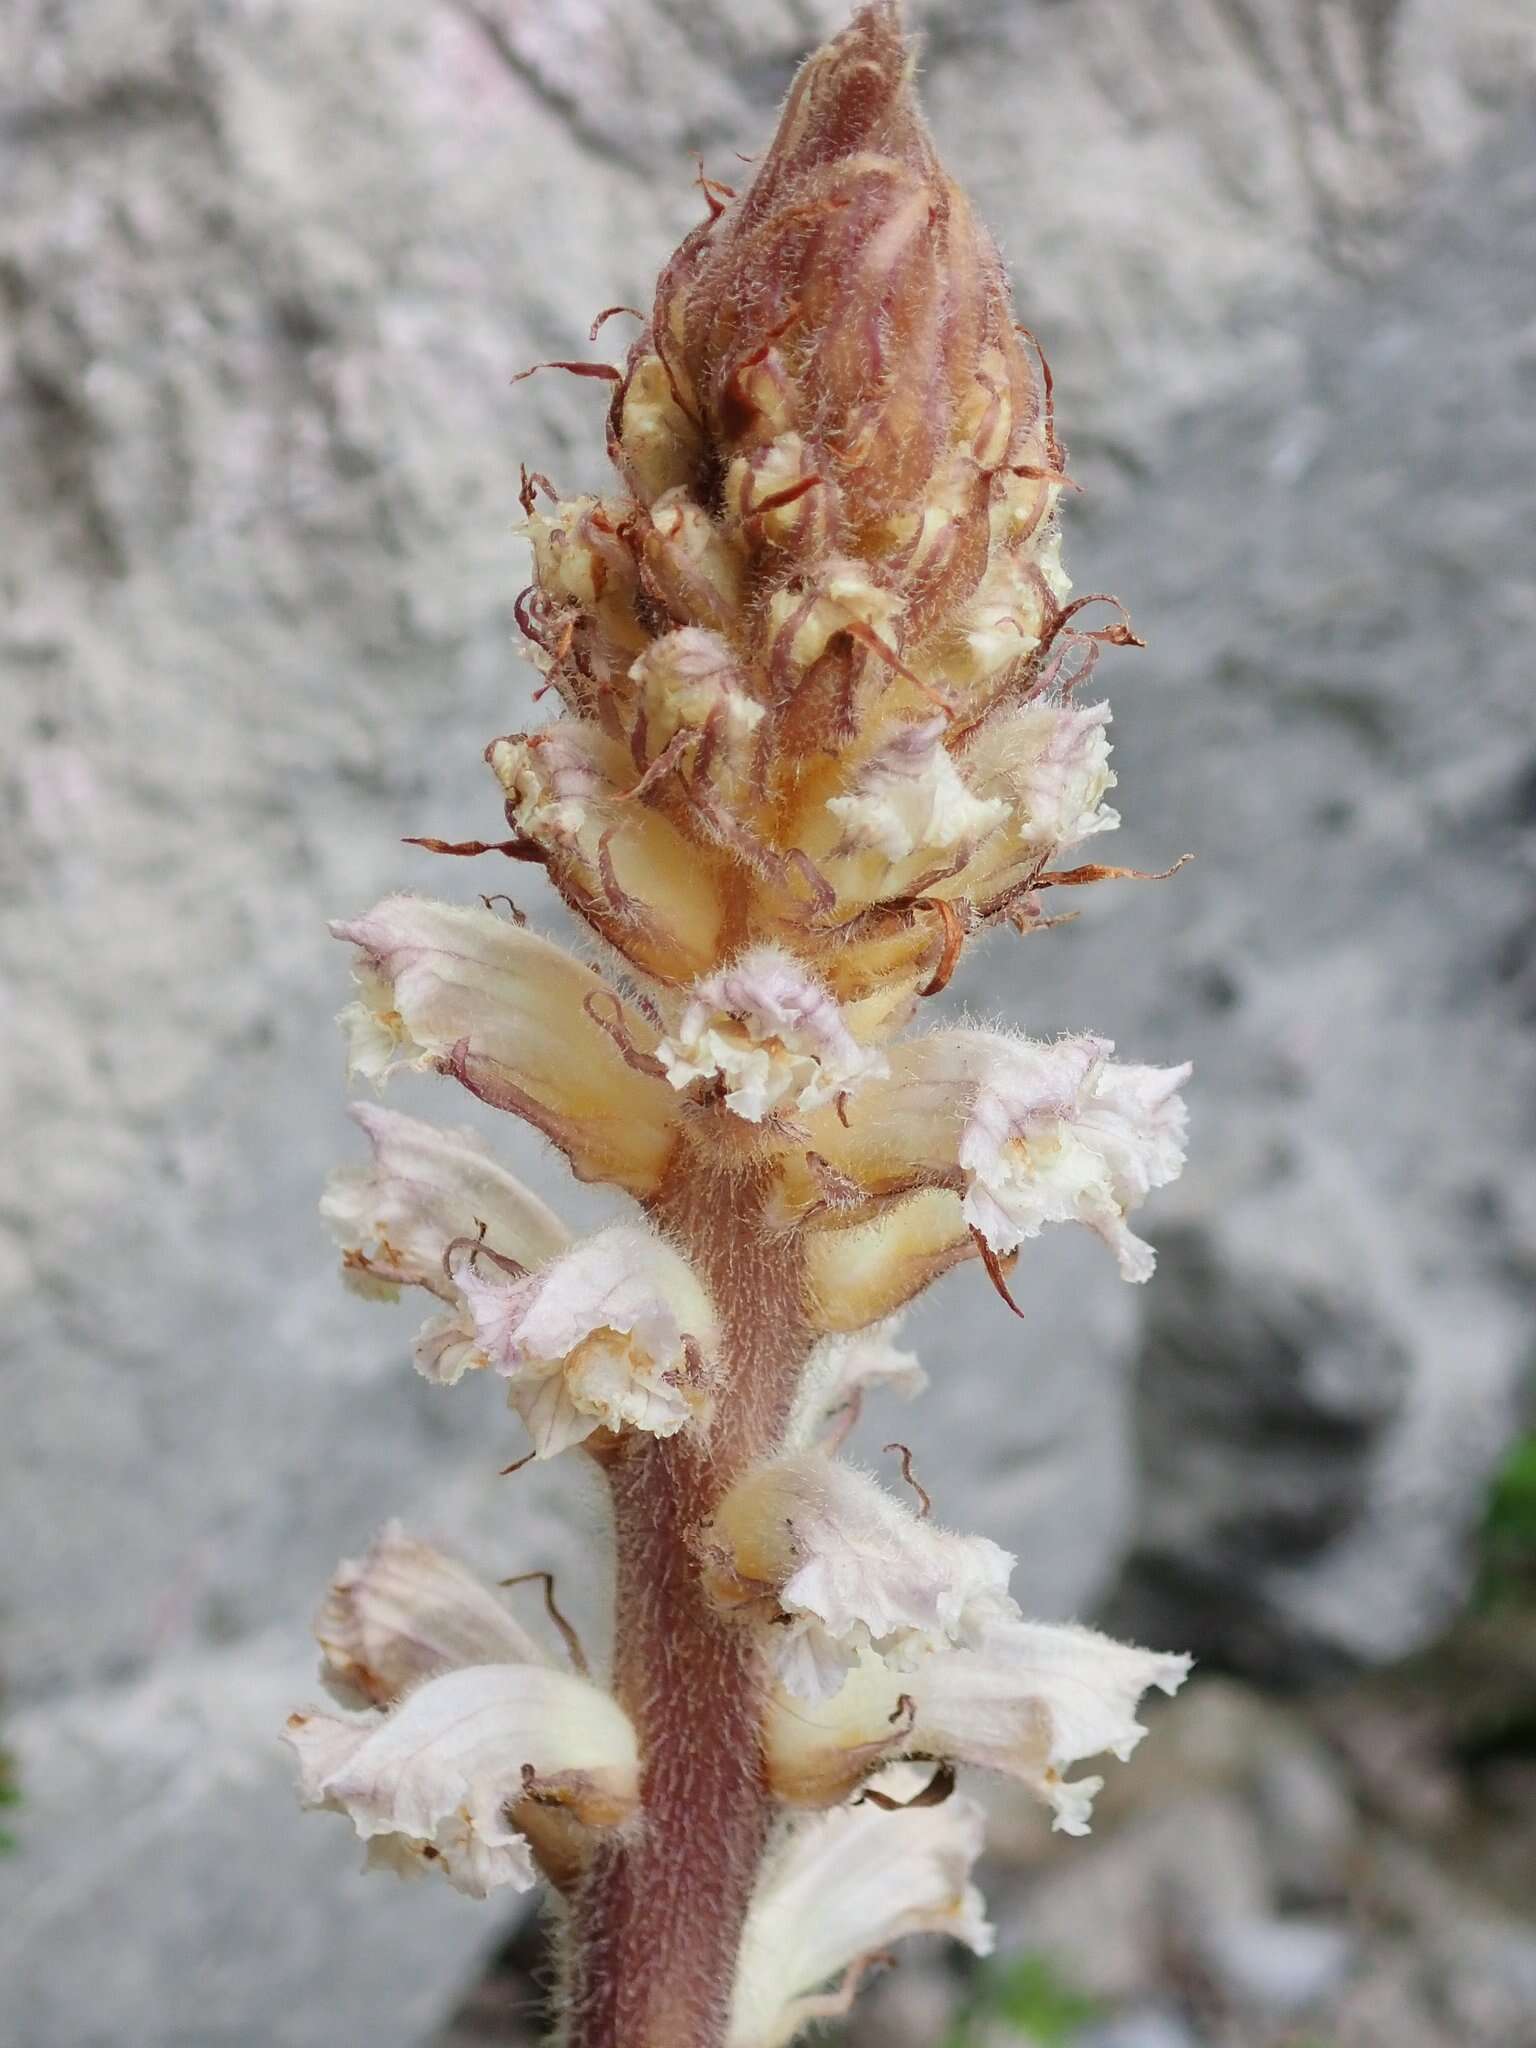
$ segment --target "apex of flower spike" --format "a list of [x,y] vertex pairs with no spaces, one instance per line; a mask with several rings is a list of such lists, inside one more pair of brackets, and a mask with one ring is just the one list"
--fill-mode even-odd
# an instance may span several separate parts
[[[745,549],[791,558],[844,553],[873,560],[918,609],[955,572],[973,586],[987,558],[990,478],[1010,465],[1049,469],[1035,368],[1013,325],[1006,279],[996,248],[939,160],[913,91],[914,60],[896,5],[876,0],[802,67],[753,183],[740,199],[706,185],[717,215],[686,240],[661,277],[652,324],[637,345],[615,407],[616,448],[632,485],[650,503],[658,485],[705,494],[703,472],[713,460]],[[655,463],[658,409],[675,413],[674,464]]]

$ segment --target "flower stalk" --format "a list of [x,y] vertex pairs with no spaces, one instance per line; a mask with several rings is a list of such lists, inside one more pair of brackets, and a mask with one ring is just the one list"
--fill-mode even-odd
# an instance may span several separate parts
[[574,366],[607,379],[614,492],[563,501],[541,477],[523,482],[536,578],[515,611],[559,716],[487,747],[510,836],[424,846],[537,864],[599,944],[596,970],[495,910],[398,895],[333,929],[353,950],[358,996],[343,1016],[354,1074],[382,1086],[401,1067],[434,1072],[530,1124],[620,1205],[605,1228],[578,1239],[470,1134],[360,1105],[371,1161],[337,1173],[322,1205],[360,1292],[433,1296],[415,1363],[436,1384],[498,1374],[534,1455],[590,1458],[611,1502],[614,1650],[607,1673],[526,1634],[471,1574],[392,1527],[335,1581],[318,1621],[323,1675],[344,1711],[306,1710],[289,1723],[305,1802],[348,1814],[372,1861],[482,1894],[544,1879],[560,1902],[560,2040],[569,2048],[781,2048],[810,2020],[843,2010],[874,1960],[904,1932],[941,1929],[983,1952],[991,1938],[971,1877],[982,1813],[954,1784],[957,1764],[1011,1774],[1034,1789],[1066,1832],[1085,1832],[1098,1779],[1068,1775],[1082,1758],[1131,1752],[1143,1692],[1177,1689],[1188,1661],[1025,1620],[1007,1591],[1012,1560],[993,1543],[939,1527],[904,1444],[894,1487],[839,1455],[865,1396],[918,1390],[921,1369],[891,1343],[891,1319],[939,1275],[965,1264],[1028,1299],[1021,1251],[1050,1224],[1086,1223],[1136,1282],[1154,1261],[1126,1217],[1182,1164],[1181,1070],[1117,1064],[1106,1040],[921,1027],[921,1009],[987,928],[1042,929],[1044,891],[1118,873],[1070,856],[1113,826],[1106,705],[1082,701],[1101,648],[1129,627],[1086,629],[1060,565],[1056,505],[1066,479],[1043,358],[1015,322],[999,257],[932,149],[895,0],[876,0],[799,72],[771,147],[741,196],[704,180],[708,216],[673,255],[623,366]]

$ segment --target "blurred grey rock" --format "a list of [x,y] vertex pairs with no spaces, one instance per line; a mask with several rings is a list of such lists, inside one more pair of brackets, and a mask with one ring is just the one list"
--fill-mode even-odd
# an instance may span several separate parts
[[1199,2048],[1196,2038],[1182,2019],[1159,2007],[1145,2007],[1130,2011],[1080,2032],[1073,2039],[1072,2048]]
[[[1176,1198],[1194,1234],[1174,1234],[1169,1284],[1154,1282],[1137,1399],[1137,1440],[1147,1455],[1136,1554],[1118,1618],[1150,1633],[1178,1623],[1205,1654],[1291,1680],[1404,1653],[1444,1624],[1465,1587],[1467,1538],[1481,1517],[1487,1475],[1529,1398],[1532,1193],[1526,1115],[1536,1050],[1509,950],[1530,924],[1532,736],[1521,643],[1536,591],[1516,530],[1532,513],[1531,330],[1510,288],[1536,257],[1536,167],[1526,127],[1491,145],[1417,217],[1393,268],[1324,300],[1306,316],[1301,382],[1283,395],[1265,386],[1189,425],[1158,546],[1198,571],[1176,589],[1161,581],[1187,683],[1161,711],[1153,744],[1170,778],[1193,673],[1208,679],[1197,762],[1177,757],[1200,868],[1150,901],[1123,967],[1140,984],[1174,956],[1206,976],[1213,1012],[1190,1021],[1196,1060],[1194,1170]],[[1478,508],[1442,521],[1421,516],[1440,450],[1475,493]]]
[[5,2041],[20,2048],[118,2048],[126,2041],[181,2048],[331,2048],[339,2041],[421,2040],[440,2016],[446,1987],[470,1971],[485,1936],[485,1913],[444,1887],[363,1879],[362,1848],[344,1818],[299,1814],[276,1735],[292,1703],[317,1696],[314,1676],[288,1643],[267,1640],[189,1660],[168,1660],[150,1677],[22,1713],[6,1731],[21,1757],[24,1799],[12,1827],[20,1845],[6,1863],[7,1905],[0,1927],[0,1973],[6,1985]]
[[1201,1954],[1224,1992],[1238,2007],[1292,2018],[1316,2008],[1340,1989],[1356,1949],[1347,1929],[1329,1922],[1272,1916],[1240,1916],[1220,1914],[1201,1933]]
[[1121,1599],[1134,1630],[1275,1678],[1294,1677],[1299,1627],[1285,1600],[1298,1572],[1328,1555],[1369,1513],[1375,1451],[1402,1414],[1412,1369],[1410,1331],[1399,1328],[1389,1292],[1372,1287],[1369,1262],[1351,1248],[1332,1256],[1349,1229],[1342,1220],[1332,1244],[1281,1228],[1246,1229],[1256,1203],[1236,1218],[1215,1219],[1207,1229],[1164,1232],[1140,1361],[1137,1469],[1142,1501],[1137,1547]]
[[959,1985],[942,1952],[930,1958],[921,1953],[928,1943],[907,1943],[894,1968],[878,1975],[860,1995],[845,2026],[847,2048],[931,2048],[931,2044],[947,2039],[954,2027],[959,2005]]
[[1255,1771],[1253,1791],[1263,1826],[1271,1870],[1279,1893],[1292,1905],[1336,1901],[1344,1895],[1357,1821],[1339,1766],[1316,1746],[1298,1742],[1268,1745]]
[[1536,2048],[1536,1938],[1529,1921],[1517,1920],[1442,1867],[1439,1860],[1406,1843],[1383,1843],[1375,1872],[1379,1904],[1395,1915],[1411,1934],[1413,1966],[1425,2000],[1443,2018],[1449,2037],[1495,2048]]
[[[0,1651],[26,1803],[0,1881],[17,2048],[180,2044],[423,2040],[506,1913],[356,1879],[343,1824],[294,1817],[270,1741],[303,1663],[302,1625],[333,1562],[393,1511],[493,1566],[575,1565],[600,1549],[600,1512],[565,1472],[494,1479],[513,1439],[489,1388],[442,1398],[408,1373],[409,1321],[341,1296],[311,1211],[324,1166],[354,1148],[329,1021],[344,981],[321,921],[395,886],[473,890],[398,838],[496,823],[480,746],[531,715],[511,629],[518,458],[580,489],[601,475],[600,397],[558,377],[508,389],[527,362],[576,352],[597,307],[638,299],[698,209],[687,152],[758,148],[797,56],[843,12],[829,0],[592,0],[567,8],[345,0],[309,8],[108,0],[75,9],[25,0],[9,10],[0,133],[0,645],[8,728],[0,772],[0,993],[6,1030],[0,1269],[8,1360]],[[1154,1351],[1133,1417],[1128,1376],[1147,1307],[1088,1239],[1028,1248],[1022,1327],[969,1275],[914,1321],[936,1379],[915,1441],[941,1511],[1008,1541],[1038,1612],[1087,1608],[1140,1528],[1131,1610],[1185,1642],[1214,1602],[1221,1655],[1293,1671],[1395,1651],[1444,1615],[1525,1352],[1532,1229],[1529,639],[1533,623],[1532,18],[1522,0],[1305,6],[947,3],[928,7],[927,95],[942,142],[1015,261],[1024,316],[1047,337],[1085,501],[1067,537],[1080,589],[1122,588],[1153,648],[1105,667],[1117,705],[1125,858],[1150,866],[1190,844],[1202,860],[1174,885],[1090,902],[1075,930],[988,953],[953,997],[1043,1031],[1102,1028],[1133,1058],[1197,1057],[1194,1169],[1147,1228],[1216,1262],[1209,1360]],[[1312,1431],[1329,1513],[1261,1490],[1254,1525],[1201,1448],[1185,1521],[1134,1485],[1135,1445],[1271,1313],[1293,1396],[1266,1398],[1244,1359],[1230,1370],[1294,1440]],[[504,1132],[508,1156],[579,1221],[602,1201],[569,1195],[534,1145]],[[1204,1328],[1175,1256],[1161,1327]],[[1236,1477],[1269,1486],[1250,1422]],[[1248,1625],[1232,1575],[1252,1568],[1261,1625]],[[549,897],[519,880],[522,907],[553,922]]]
[[1255,1818],[1235,1794],[1198,1793],[1129,1820],[1080,1851],[1073,1843],[1046,1860],[1028,1885],[1008,1901],[998,1900],[999,1953],[1028,1952],[1046,1956],[1071,1984],[1094,1996],[1116,2001],[1143,1998],[1160,1985],[1169,1946],[1183,1948],[1217,1919],[1261,1919],[1270,1912],[1272,1901],[1262,1836]]

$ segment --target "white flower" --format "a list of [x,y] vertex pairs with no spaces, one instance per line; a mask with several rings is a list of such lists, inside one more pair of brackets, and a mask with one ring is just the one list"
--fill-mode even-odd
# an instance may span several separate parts
[[563,719],[530,736],[518,735],[497,739],[488,750],[488,762],[506,794],[509,821],[530,839],[548,848],[576,841],[593,805],[611,802],[619,793],[611,778],[613,743],[593,723]]
[[[1076,1221],[1094,1228],[1115,1250],[1124,1278],[1144,1281],[1153,1269],[1153,1253],[1126,1226],[1126,1216],[1183,1167],[1186,1112],[1177,1092],[1191,1069],[1116,1064],[1109,1041],[1084,1035],[1044,1043],[972,1028],[937,1032],[892,1048],[889,1075],[859,1093],[843,1121],[822,1112],[809,1131],[823,1170],[841,1177],[855,1198],[905,1184],[921,1192],[856,1227],[819,1230],[810,1240],[816,1283],[829,1302],[856,1298],[861,1321],[901,1304],[942,1267],[973,1229],[993,1252],[1008,1253],[1052,1222]],[[878,1287],[865,1283],[875,1268],[890,1268]]]
[[783,646],[789,661],[803,670],[818,660],[836,633],[857,629],[883,637],[892,632],[905,603],[900,593],[873,582],[864,567],[856,562],[836,558],[824,564],[817,588],[808,595],[799,586],[776,590],[768,605],[768,631],[776,651]]
[[970,1107],[956,1156],[965,1178],[964,1217],[995,1252],[1009,1252],[1048,1223],[1078,1220],[1095,1229],[1115,1251],[1123,1278],[1144,1282],[1154,1269],[1154,1251],[1129,1231],[1124,1218],[1152,1189],[1175,1179],[1183,1164],[1186,1112],[1177,1091],[1191,1071],[1111,1063],[1109,1041],[1077,1036],[1050,1043],[1000,1040]]
[[1141,1697],[1152,1686],[1172,1695],[1188,1674],[1190,1658],[1126,1646],[1083,1626],[1029,1622],[1012,1613],[996,1611],[980,1616],[969,1645],[939,1650],[899,1675],[865,1650],[836,1696],[824,1702],[783,1701],[769,1714],[768,1745],[770,1779],[782,1798],[815,1805],[844,1797],[883,1753],[907,1752],[995,1769],[1024,1783],[1052,1809],[1054,1828],[1073,1835],[1087,1833],[1092,1802],[1103,1781],[1097,1776],[1069,1780],[1064,1773],[1085,1759],[1107,1754],[1126,1761],[1146,1731],[1134,1716]]
[[536,1878],[529,1842],[510,1814],[530,1792],[565,1805],[591,1825],[611,1824],[632,1809],[637,1795],[638,1763],[634,1729],[616,1701],[584,1678],[542,1664],[489,1664],[454,1670],[426,1681],[389,1712],[355,1716],[316,1712],[292,1715],[285,1736],[298,1757],[302,1803],[346,1813],[369,1848],[369,1863],[407,1872],[436,1865],[456,1889],[481,1898],[500,1886],[526,1890]]
[[1111,750],[1106,731],[1112,713],[1107,702],[1089,706],[1039,702],[1021,707],[1009,717],[984,727],[975,742],[976,782],[988,793],[1010,798],[1015,809],[1016,829],[1025,843],[1036,848],[1065,847],[1119,825],[1119,815],[1102,801],[1117,779],[1107,764]]
[[529,1266],[549,1258],[568,1241],[568,1233],[551,1210],[495,1161],[484,1141],[469,1130],[444,1130],[377,1105],[356,1102],[349,1112],[368,1136],[373,1156],[369,1166],[337,1168],[329,1177],[320,1210],[344,1252],[348,1275],[393,1290],[402,1285],[419,1285],[454,1303],[459,1291],[443,1266],[448,1244],[481,1233],[493,1250]]
[[538,1456],[549,1457],[602,1429],[636,1428],[661,1437],[673,1435],[706,1412],[708,1397],[701,1373],[714,1341],[714,1312],[690,1268],[662,1239],[639,1225],[615,1225],[595,1234],[528,1275],[510,1275],[494,1263],[467,1253],[458,1275],[475,1333],[470,1363],[487,1364],[509,1380],[509,1399],[527,1424]]
[[386,1706],[424,1679],[446,1670],[476,1664],[546,1662],[542,1650],[503,1607],[498,1597],[461,1563],[408,1536],[398,1521],[385,1526],[364,1559],[343,1561],[317,1617],[314,1630],[322,1652],[322,1675],[329,1689],[346,1705]]
[[872,1386],[884,1386],[897,1393],[902,1399],[912,1399],[926,1388],[929,1378],[914,1352],[898,1347],[893,1340],[899,1318],[890,1318],[850,1337],[829,1339],[825,1348],[836,1364],[828,1391],[833,1407]]
[[[317,1621],[327,1684],[382,1710],[358,1714],[312,1711],[291,1715],[284,1735],[298,1757],[301,1802],[348,1814],[368,1849],[368,1863],[411,1875],[436,1867],[459,1890],[481,1897],[502,1885],[524,1890],[536,1876],[528,1836],[538,1839],[545,1812],[555,1806],[581,1827],[610,1827],[633,1811],[639,1793],[635,1731],[621,1707],[596,1684],[552,1664],[471,1573],[391,1524],[362,1563],[343,1563]],[[568,1857],[571,1843],[556,1836],[555,1853]]]
[[894,863],[921,851],[943,853],[978,841],[1007,817],[1010,807],[1006,798],[979,798],[970,791],[942,742],[945,720],[937,718],[900,727],[871,757],[850,794],[830,799],[826,807],[842,823],[848,845],[854,849],[876,849]]
[[1042,574],[1043,567],[1033,550],[1023,552],[995,551],[980,584],[963,614],[964,633],[947,666],[957,681],[973,686],[1032,652],[1039,645],[1039,636],[1050,608],[1049,587]]
[[655,759],[680,730],[709,734],[730,761],[738,760],[765,714],[765,707],[748,693],[740,661],[727,641],[717,634],[698,627],[684,627],[661,636],[630,668],[630,678],[639,686],[646,754]]
[[732,965],[698,982],[674,1033],[662,1039],[655,1050],[673,1087],[682,1091],[700,1078],[722,1082],[726,1106],[747,1121],[759,1122],[779,1108],[812,1110],[888,1071],[884,1056],[860,1045],[850,1032],[833,995],[785,950],[766,944],[748,951]]
[[1099,1776],[1069,1781],[1062,1774],[1078,1761],[1107,1753],[1124,1763],[1147,1731],[1134,1717],[1142,1695],[1153,1686],[1172,1696],[1183,1682],[1192,1663],[1188,1656],[1153,1652],[1119,1643],[1087,1627],[1038,1623],[1005,1616],[984,1619],[974,1648],[960,1649],[926,1664],[910,1688],[916,1709],[910,1743],[919,1750],[1003,1771],[1028,1783],[1053,1809],[1053,1827],[1074,1836],[1087,1833],[1093,1797],[1103,1784]]
[[350,1039],[352,1072],[381,1083],[400,1066],[448,1069],[485,1099],[525,1117],[563,1148],[583,1178],[611,1180],[642,1196],[654,1190],[672,1144],[671,1101],[664,1084],[627,1061],[612,1033],[620,1030],[643,1053],[653,1036],[641,1015],[625,1006],[605,981],[552,943],[480,906],[449,905],[411,896],[392,896],[361,918],[332,924],[333,933],[359,948],[359,998],[340,1017]]
[[[783,2048],[805,2023],[847,2011],[862,1965],[893,1942],[914,1933],[946,1933],[979,1955],[991,1953],[994,1936],[970,1873],[983,1845],[984,1815],[976,1801],[954,1795],[942,1805],[887,1811],[872,1803],[798,1822],[770,1854],[745,1926],[726,2048]],[[898,1764],[881,1775],[878,1786],[892,1798],[905,1799],[920,1789],[928,1773]],[[846,1972],[842,1985],[818,1997],[815,1992]]]
[[911,1670],[928,1651],[969,1638],[990,1614],[1016,1612],[1006,1590],[1014,1559],[989,1540],[932,1528],[868,1476],[815,1451],[768,1462],[749,1473],[727,1495],[706,1532],[705,1545],[724,1562],[706,1570],[706,1585],[722,1606],[754,1604],[769,1611],[768,1645],[781,1685],[796,1698],[813,1700],[834,1695],[866,1646],[896,1670]]
[[886,1387],[904,1401],[912,1399],[926,1388],[929,1378],[914,1352],[898,1347],[893,1340],[899,1318],[892,1317],[853,1334],[828,1336],[814,1351],[803,1372],[788,1440],[796,1446],[804,1443],[829,1420],[859,1408],[865,1391]]

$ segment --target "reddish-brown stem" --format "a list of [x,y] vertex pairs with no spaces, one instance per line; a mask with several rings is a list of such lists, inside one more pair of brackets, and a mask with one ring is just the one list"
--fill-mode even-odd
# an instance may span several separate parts
[[608,1463],[617,1551],[615,1685],[639,1732],[642,1755],[642,1815],[637,1825],[600,1852],[572,1902],[566,2040],[571,2048],[718,2048],[724,2042],[739,1939],[771,1818],[761,1759],[762,1672],[749,1634],[713,1612],[699,1585],[697,1534],[739,1472],[777,1446],[809,1342],[802,1263],[795,1242],[765,1227],[770,1172],[749,1155],[726,1164],[686,1145],[651,1209],[659,1226],[682,1246],[710,1284],[720,1315],[725,1372],[708,1441],[629,1437]]

